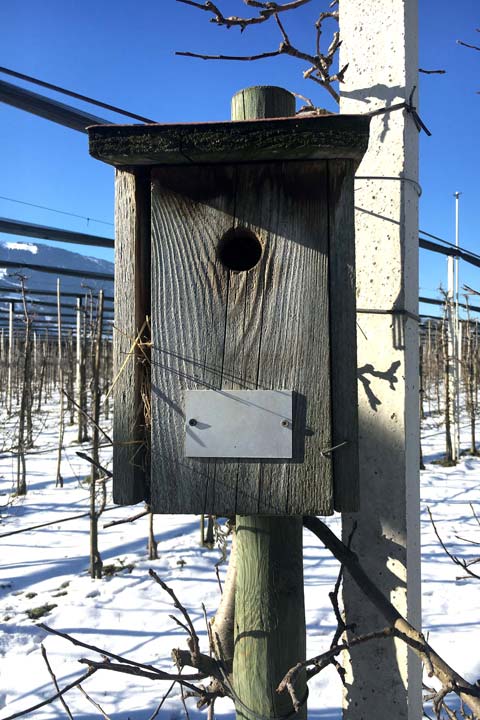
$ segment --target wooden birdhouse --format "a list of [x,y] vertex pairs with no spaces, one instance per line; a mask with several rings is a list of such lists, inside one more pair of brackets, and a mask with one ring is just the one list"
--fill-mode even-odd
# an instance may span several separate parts
[[124,505],[146,499],[157,513],[266,514],[330,514],[334,509],[348,511],[358,509],[357,406],[353,177],[368,143],[368,118],[361,116],[328,116],[167,125],[97,126],[89,129],[91,155],[116,167],[114,461],[114,500]]

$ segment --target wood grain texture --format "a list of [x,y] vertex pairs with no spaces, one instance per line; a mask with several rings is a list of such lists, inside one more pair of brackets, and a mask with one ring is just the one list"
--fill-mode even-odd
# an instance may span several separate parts
[[[228,274],[216,259],[216,241],[232,225],[234,169],[228,168],[191,168],[155,169],[152,175],[152,404],[152,503],[154,512],[210,513],[215,495],[211,495],[216,481],[216,466],[207,460],[195,460],[184,457],[185,418],[183,404],[183,389],[221,389],[225,335],[225,323]],[[232,490],[219,479],[217,484],[223,494],[225,506],[234,507]]]
[[[320,453],[331,444],[330,419],[328,274],[328,242],[327,171],[325,162],[305,163],[290,162],[248,166],[155,169],[152,174],[153,310],[152,387],[153,426],[152,441],[152,502],[155,511],[223,514],[329,514],[333,508],[332,461]],[[183,393],[185,389],[293,389],[296,394],[294,404],[294,458],[290,461],[212,461],[183,457],[184,426]],[[233,273],[222,266],[215,255],[219,238],[233,226],[245,227],[256,234],[264,248],[260,262],[249,272]]]
[[337,160],[328,162],[329,246],[330,330],[332,401],[332,447],[347,443],[333,451],[334,495],[334,509],[340,512],[354,512],[359,510],[358,403],[357,388],[356,316],[354,218],[354,183],[355,164],[350,160]]
[[91,156],[119,167],[127,167],[137,165],[187,165],[195,163],[245,162],[300,159],[313,160],[333,158],[350,158],[360,161],[368,145],[369,117],[362,115],[331,115],[314,117],[253,120],[243,120],[239,122],[217,122],[196,124],[116,125],[95,126],[89,129],[89,147]]
[[[113,486],[114,502],[121,504],[133,504],[148,498],[148,441],[142,392],[149,383],[149,367],[142,352],[137,349],[131,354],[132,345],[150,312],[150,261],[149,257],[150,235],[150,197],[149,178],[145,171],[133,173],[118,170],[116,175],[115,248],[115,325],[113,337],[114,347],[114,378],[121,369],[114,387],[113,466],[114,479]],[[148,341],[148,336],[145,332],[141,338]],[[124,363],[130,353],[129,359]]]
[[[242,702],[236,702],[237,719],[256,720],[260,717],[287,717],[293,711],[289,693],[277,694],[276,689],[288,670],[305,658],[306,647],[302,551],[302,518],[277,518],[257,516],[237,516],[237,569],[234,636],[235,647],[233,668],[234,690]],[[306,696],[306,674],[300,672],[296,686],[297,697],[301,702]],[[294,715],[299,720],[307,718],[306,704]]]
[[284,118],[294,116],[296,111],[296,98],[292,93],[282,88],[273,86],[254,86],[239,91],[232,97],[231,106],[231,118],[236,121],[263,118]]

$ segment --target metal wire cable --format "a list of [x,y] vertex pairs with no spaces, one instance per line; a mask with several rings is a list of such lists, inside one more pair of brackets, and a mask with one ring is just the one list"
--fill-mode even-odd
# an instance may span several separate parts
[[0,72],[5,74],[31,83],[80,100],[95,106],[103,108],[130,118],[138,120],[143,123],[154,124],[155,121],[122,109],[117,107],[75,92],[19,72],[0,66]]
[[101,220],[84,216],[70,212],[56,209],[45,206],[24,201],[0,195],[0,200],[4,200],[20,204],[27,206],[45,210],[68,216],[86,220],[88,224],[88,222],[93,222],[111,226],[114,226],[114,223]]

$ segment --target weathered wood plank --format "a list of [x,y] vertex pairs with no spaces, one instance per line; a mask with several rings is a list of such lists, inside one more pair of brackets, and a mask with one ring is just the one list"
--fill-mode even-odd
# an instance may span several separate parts
[[250,162],[259,161],[308,159],[349,158],[359,162],[368,145],[369,118],[365,116],[333,115],[327,116],[222,122],[194,124],[120,125],[96,126],[89,128],[90,154],[103,161],[118,166],[173,164],[186,166],[192,163]]
[[228,274],[218,261],[216,255],[217,239],[232,226],[234,196],[233,189],[234,171],[230,168],[191,168],[154,169],[152,189],[152,342],[152,505],[155,512],[210,513],[215,503],[230,508],[235,507],[231,488],[225,485],[214,464],[208,460],[184,458],[185,424],[183,390],[188,389],[218,389],[222,387],[225,317]]
[[[261,225],[270,231],[265,270],[265,285],[262,313],[262,338],[258,369],[258,383],[260,387],[282,388],[294,390],[293,437],[293,460],[283,465],[267,463],[260,467],[258,512],[273,512],[291,514],[328,514],[332,512],[332,471],[330,458],[322,456],[321,451],[330,446],[330,403],[328,313],[328,211],[326,199],[326,162],[290,163],[276,167],[277,183],[265,174],[265,185],[262,189]],[[244,196],[249,207],[253,208],[252,195]],[[271,182],[272,192],[268,193],[267,182]]]
[[355,166],[351,161],[336,160],[328,162],[328,196],[330,225],[329,240],[330,336],[331,347],[332,419],[332,447],[339,446],[332,454],[334,473],[334,509],[341,512],[353,512],[359,509],[358,407],[356,376],[357,376],[355,267],[353,186]]
[[[153,300],[152,400],[153,410],[152,465],[154,510],[165,512],[210,512],[218,514],[261,512],[266,514],[309,513],[327,514],[332,511],[331,459],[322,456],[320,451],[330,446],[330,404],[328,309],[328,211],[326,203],[326,163],[297,163],[208,168],[156,169],[153,173]],[[203,388],[232,389],[293,389],[296,393],[294,421],[294,456],[292,461],[209,461],[183,457],[184,425],[183,390]],[[257,265],[247,272],[234,273],[224,269],[217,257],[217,241],[232,225],[253,231],[262,244],[263,254]]]
[[[141,170],[134,173],[117,170],[115,183],[116,191],[115,225],[116,229],[115,248],[115,326],[113,335],[114,349],[114,376],[116,380],[113,390],[114,405],[113,450],[114,484],[113,490],[114,502],[121,504],[133,504],[148,498],[148,431],[145,421],[145,408],[142,394],[149,385],[149,366],[143,351],[137,348],[132,351],[132,345],[150,313],[150,204],[149,171]],[[145,331],[140,338],[148,341],[148,335]]]

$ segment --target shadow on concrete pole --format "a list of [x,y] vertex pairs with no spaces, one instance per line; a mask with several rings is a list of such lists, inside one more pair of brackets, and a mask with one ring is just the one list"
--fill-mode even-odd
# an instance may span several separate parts
[[[420,599],[418,343],[418,325],[414,317],[418,312],[418,198],[415,183],[418,179],[418,133],[411,115],[402,110],[372,118],[369,148],[357,172],[355,187],[356,224],[357,306],[384,312],[358,315],[358,366],[371,367],[369,395],[359,386],[361,512],[344,518],[343,537],[348,537],[354,519],[359,523],[352,546],[371,578],[413,625],[421,625]],[[364,113],[407,100],[417,81],[417,0],[386,0],[376,4],[368,0],[342,0],[340,7],[340,30],[342,38],[340,65],[349,64],[341,90],[341,113]],[[404,644],[384,641],[363,646],[351,653],[344,707],[344,720],[382,718],[419,720],[421,716],[421,666]],[[356,623],[356,632],[363,633],[383,626],[382,621],[346,576],[344,594],[347,623]],[[385,380],[375,373],[385,373]]]

